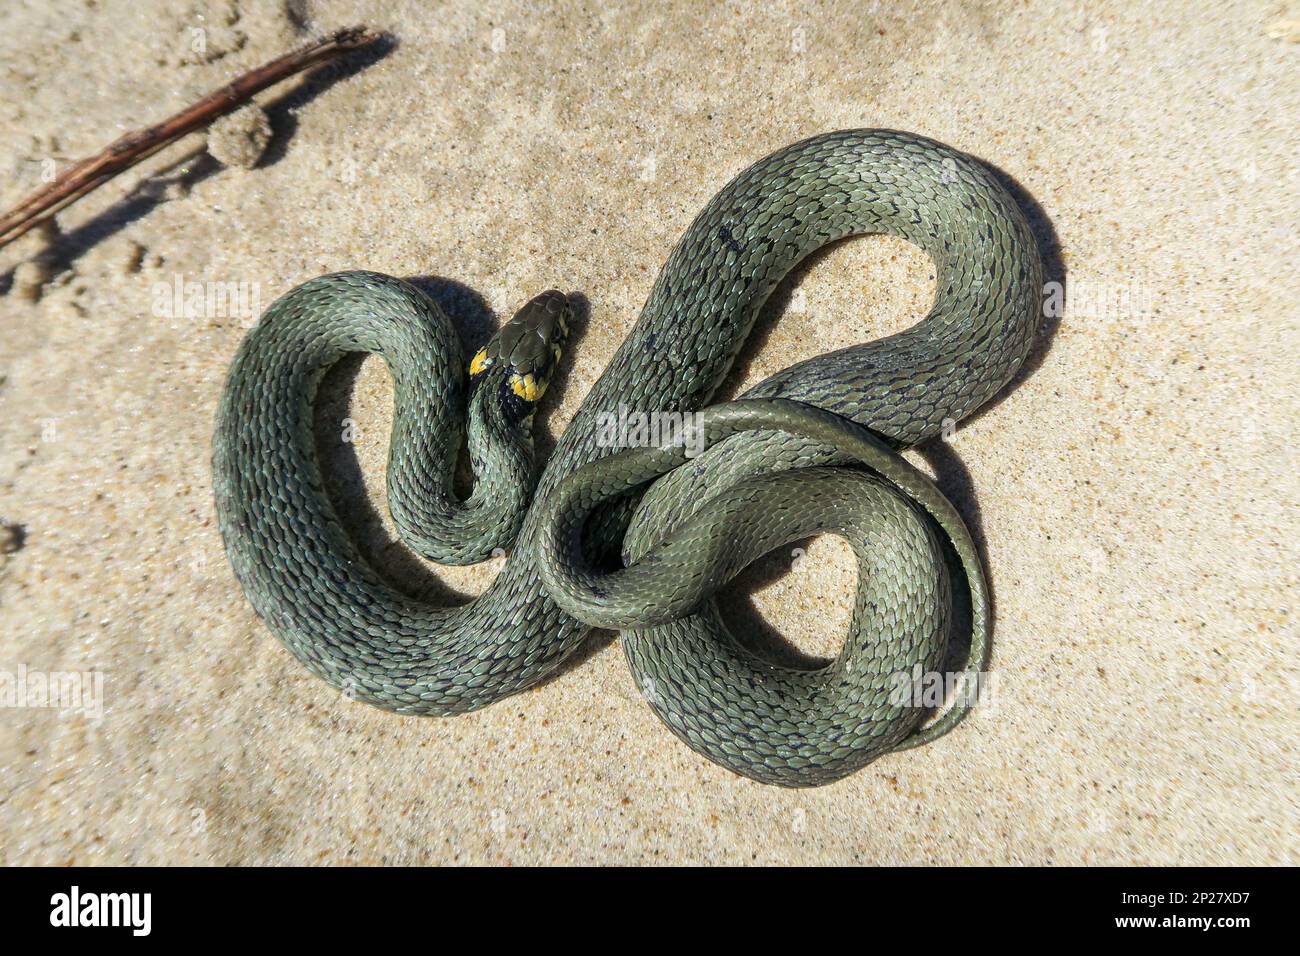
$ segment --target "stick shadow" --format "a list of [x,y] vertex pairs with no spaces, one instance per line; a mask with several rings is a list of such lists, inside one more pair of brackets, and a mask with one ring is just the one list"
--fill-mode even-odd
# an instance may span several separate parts
[[[40,256],[53,275],[66,270],[95,246],[143,218],[177,194],[186,195],[196,186],[224,169],[224,165],[207,153],[205,146],[189,152],[138,182],[119,200],[78,226],[59,235]],[[337,83],[358,73],[387,56],[398,44],[392,36],[381,35],[375,42],[302,74],[297,86],[262,105],[271,124],[272,136],[267,151],[257,164],[259,168],[273,165],[285,156],[298,123],[295,113]],[[0,294],[7,293],[14,279],[11,269],[0,275]]]

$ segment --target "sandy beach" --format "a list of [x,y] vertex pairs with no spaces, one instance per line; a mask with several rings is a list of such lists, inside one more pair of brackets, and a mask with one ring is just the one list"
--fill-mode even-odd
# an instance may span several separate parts
[[[59,709],[28,698],[0,706],[0,863],[1294,864],[1300,861],[1296,607],[1300,298],[1296,267],[1300,180],[1300,6],[1271,2],[659,4],[15,0],[0,6],[0,206],[11,207],[49,175],[318,33],[360,23],[392,34],[392,49],[286,82],[256,97],[269,122],[270,144],[253,169],[219,162],[194,134],[58,214],[58,230],[29,235],[0,254],[0,676],[82,674],[83,706]],[[552,445],[628,331],[672,245],[710,196],[755,159],[808,135],[852,126],[914,130],[995,165],[1028,214],[1046,261],[1052,301],[1029,361],[1010,389],[947,438],[908,453],[956,502],[985,551],[996,602],[992,693],[970,721],[933,745],[884,758],[837,784],[800,792],[762,786],[712,765],[674,738],[638,696],[616,634],[599,633],[555,679],[476,713],[447,720],[395,716],[347,699],[306,672],[258,621],[231,572],[216,528],[209,466],[213,416],[232,355],[264,307],[317,274],[360,267],[416,280],[446,308],[471,351],[529,297],[552,286],[582,292],[591,306],[538,417]],[[777,291],[727,391],[732,395],[793,361],[904,329],[926,313],[935,291],[931,260],[904,240],[865,236],[814,257]],[[393,396],[384,362],[372,356],[332,375],[317,415],[319,445],[346,523],[384,573],[440,602],[465,602],[485,589],[502,563],[435,568],[399,542],[383,490]],[[850,616],[856,572],[848,546],[827,536],[759,562],[725,598],[731,613],[756,617],[806,655],[834,655]]]

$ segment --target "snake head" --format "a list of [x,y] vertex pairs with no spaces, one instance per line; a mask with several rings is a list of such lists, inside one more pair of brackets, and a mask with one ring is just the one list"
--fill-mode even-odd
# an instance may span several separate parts
[[556,290],[548,290],[528,301],[472,359],[469,368],[471,383],[475,384],[493,368],[503,371],[503,390],[515,400],[531,406],[541,400],[560,357],[569,333],[569,323],[573,309],[568,297]]

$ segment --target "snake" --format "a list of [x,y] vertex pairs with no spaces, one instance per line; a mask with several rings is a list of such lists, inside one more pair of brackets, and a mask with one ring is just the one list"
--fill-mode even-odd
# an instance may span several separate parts
[[[1008,385],[1032,346],[1043,285],[1043,262],[1024,213],[990,166],[964,152],[911,132],[861,128],[825,133],[779,149],[738,174],[707,203],[670,252],[635,324],[542,463],[533,446],[534,417],[580,313],[578,295],[551,289],[526,302],[468,362],[455,325],[428,294],[405,280],[362,270],[312,278],[275,301],[249,331],[235,353],[216,413],[212,463],[216,516],[230,564],[256,614],[306,668],[352,698],[404,715],[446,716],[477,710],[557,675],[597,628],[618,630],[635,685],[663,724],[697,754],[745,778],[785,787],[821,786],[845,778],[879,757],[939,739],[969,714],[990,661],[992,621],[985,563],[961,515],[929,477],[900,454],[964,420]],[[904,331],[798,361],[727,402],[711,404],[773,291],[811,253],[846,237],[890,233],[920,247],[935,264],[935,299],[924,317]],[[489,587],[467,603],[446,607],[398,588],[357,548],[326,488],[314,431],[316,395],[325,373],[356,351],[380,355],[389,367],[394,393],[386,484],[392,523],[407,546],[432,562],[461,565],[508,554]],[[750,626],[723,620],[716,592],[761,556],[823,532],[846,539],[857,563],[858,582],[850,628],[833,660],[791,663],[759,645]],[[945,709],[909,693],[965,645]],[[609,424],[630,410],[681,424],[654,435],[622,435]],[[474,479],[467,493],[454,477],[466,464]]]

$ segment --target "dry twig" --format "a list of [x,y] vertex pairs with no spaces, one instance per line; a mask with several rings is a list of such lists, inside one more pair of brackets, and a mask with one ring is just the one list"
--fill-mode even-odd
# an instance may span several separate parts
[[294,74],[345,52],[357,49],[378,40],[381,36],[363,27],[354,27],[337,31],[250,71],[161,123],[125,134],[95,155],[75,164],[0,217],[0,248],[16,239],[82,196],[186,135],[207,126],[240,106],[257,93]]

